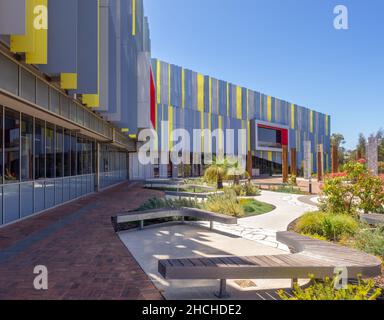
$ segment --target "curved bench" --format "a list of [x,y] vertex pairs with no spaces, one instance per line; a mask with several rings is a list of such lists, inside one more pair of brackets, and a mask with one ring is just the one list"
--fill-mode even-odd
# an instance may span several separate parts
[[361,221],[368,223],[368,224],[373,226],[384,225],[384,214],[361,214],[360,217]]
[[220,291],[217,296],[221,298],[228,296],[226,290],[226,279],[291,279],[293,283],[297,283],[297,279],[307,279],[311,274],[317,279],[334,276],[337,268],[342,268],[347,271],[349,279],[357,279],[359,274],[365,278],[381,275],[381,263],[380,259],[362,252],[323,241],[317,240],[289,232],[277,232],[277,240],[289,246],[296,253],[284,255],[242,257],[232,256],[209,258],[176,259],[158,260],[158,272],[166,279],[180,280],[195,279],[220,279]]
[[114,218],[117,224],[120,224],[132,222],[140,222],[140,229],[144,229],[144,221],[149,220],[159,219],[166,218],[182,218],[181,222],[183,222],[186,217],[197,219],[205,221],[210,221],[210,228],[213,229],[213,223],[216,222],[226,224],[237,224],[237,218],[230,216],[215,213],[203,210],[192,208],[184,208],[177,209],[163,209],[151,210],[139,212],[132,212],[128,214],[122,214],[115,217]]

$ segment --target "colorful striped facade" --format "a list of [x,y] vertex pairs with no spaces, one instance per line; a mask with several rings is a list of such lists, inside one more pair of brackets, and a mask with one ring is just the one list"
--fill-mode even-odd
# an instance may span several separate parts
[[[144,14],[143,0],[0,0],[0,136],[0,213],[0,226],[10,223],[128,179],[139,179],[178,175],[177,169],[166,166],[143,166],[138,163],[138,134],[144,129],[155,129],[159,134],[159,152],[173,146],[169,134],[173,129],[186,128],[193,137],[193,129],[247,129],[246,140],[241,144],[253,158],[255,168],[263,161],[281,166],[281,152],[258,147],[256,128],[279,127],[282,131],[282,142],[297,150],[297,168],[302,167],[304,140],[312,141],[313,172],[316,172],[315,152],[319,145],[324,149],[324,171],[330,166],[330,117],[303,107],[151,58],[151,43],[148,19]],[[219,139],[219,148],[225,149],[225,139]],[[233,152],[237,154],[239,147],[236,136]],[[216,144],[212,144],[213,152],[217,153]],[[202,173],[201,165],[196,172]]]
[[[316,156],[317,146],[322,145],[324,152],[324,169],[328,170],[330,166],[330,137],[331,127],[330,116],[312,110],[262,93],[238,86],[231,83],[215,79],[181,67],[153,59],[152,64],[156,88],[156,126],[159,136],[160,150],[165,148],[161,145],[167,142],[162,138],[161,121],[168,121],[169,130],[181,128],[187,129],[192,137],[193,129],[247,129],[246,149],[256,157],[281,164],[281,152],[257,150],[256,143],[253,133],[256,121],[289,128],[288,133],[289,149],[296,148],[297,152],[297,167],[300,168],[304,159],[304,141],[311,141],[313,164],[313,172],[317,171]],[[238,152],[238,142],[235,138],[234,152]],[[212,147],[214,152],[217,144],[213,143]]]

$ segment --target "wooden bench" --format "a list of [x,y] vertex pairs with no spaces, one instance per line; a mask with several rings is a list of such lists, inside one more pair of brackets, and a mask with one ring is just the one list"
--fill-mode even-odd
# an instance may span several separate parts
[[308,279],[311,274],[317,279],[322,279],[327,276],[332,278],[339,267],[347,271],[349,279],[357,279],[359,274],[363,277],[374,277],[381,274],[381,262],[378,258],[356,250],[323,241],[317,240],[289,232],[277,232],[277,240],[289,246],[296,253],[271,256],[254,256],[248,257],[228,256],[209,258],[193,258],[158,260],[158,271],[165,279],[182,280],[204,280],[216,279],[220,280],[220,289],[217,297],[221,298],[228,297],[226,289],[226,280],[231,279],[292,279],[292,285],[300,279]]
[[237,224],[237,218],[230,216],[214,213],[208,211],[192,208],[182,208],[180,209],[163,209],[153,210],[138,212],[132,212],[128,214],[121,214],[116,217],[116,223],[120,224],[132,222],[140,222],[140,229],[144,229],[144,221],[151,220],[166,218],[181,218],[181,222],[183,223],[187,217],[210,222],[210,229],[212,230],[214,226],[214,222],[226,224]]
[[373,226],[384,225],[384,214],[361,214],[360,217],[361,221],[368,223],[368,224]]

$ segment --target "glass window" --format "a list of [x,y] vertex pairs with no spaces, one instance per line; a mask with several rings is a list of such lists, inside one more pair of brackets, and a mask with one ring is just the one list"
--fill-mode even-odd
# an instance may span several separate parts
[[65,130],[64,137],[64,176],[67,177],[71,175],[71,137],[70,132],[69,130]]
[[4,183],[3,182],[3,145],[3,108],[0,104],[0,184]]
[[75,122],[76,122],[76,104],[74,102],[70,102],[70,119]]
[[38,79],[36,81],[36,90],[37,88],[36,95],[36,103],[37,105],[45,108],[46,109],[50,108],[49,107],[49,89],[47,84],[42,81]]
[[77,137],[77,175],[82,175],[83,173],[83,168],[84,164],[83,159],[83,140],[81,137]]
[[97,146],[95,142],[93,140],[92,145],[92,173],[95,174],[96,172],[96,165],[97,149],[96,151]]
[[70,107],[69,103],[69,99],[63,95],[61,95],[60,98],[61,106],[61,110],[62,114],[65,118],[69,118],[69,111]]
[[7,91],[16,95],[18,94],[19,84],[18,65],[10,61],[4,56],[0,54],[0,88],[1,88]]
[[36,102],[36,79],[34,75],[23,69],[21,69],[20,74],[20,96],[25,99],[34,103]]
[[33,118],[26,115],[22,115],[21,122],[21,181],[28,181],[33,180]]
[[63,177],[63,129],[59,127],[56,127],[56,141],[55,146],[56,154],[55,158],[56,164],[56,177]]
[[59,93],[55,90],[51,88],[50,91],[50,110],[55,113],[59,114],[60,112],[60,97]]
[[35,178],[36,180],[45,178],[45,124],[43,121],[35,119],[35,124],[34,146],[35,152]]
[[76,176],[77,174],[77,139],[76,134],[72,134],[71,139],[71,174],[72,176]]
[[19,181],[20,177],[20,160],[19,162],[20,154],[20,113],[7,109],[5,109],[4,126],[4,183],[10,183]]
[[281,148],[282,146],[282,137],[281,130],[271,128],[259,127],[258,128],[258,140],[259,146],[264,147],[277,148]]
[[55,176],[55,150],[54,146],[55,142],[54,135],[55,137],[54,130],[54,126],[51,124],[47,123],[46,128],[46,177],[49,178],[54,178]]

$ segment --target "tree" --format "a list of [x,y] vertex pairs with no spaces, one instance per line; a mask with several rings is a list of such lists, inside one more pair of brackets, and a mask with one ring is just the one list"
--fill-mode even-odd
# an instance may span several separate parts
[[356,150],[357,150],[357,153],[360,157],[365,158],[366,156],[367,144],[367,140],[364,135],[365,134],[361,133],[359,135],[358,142]]
[[344,137],[342,134],[338,133],[334,133],[331,137],[331,144],[337,147],[338,149],[338,161],[340,165],[343,165],[345,163],[346,155],[346,150],[344,146],[346,142]]

